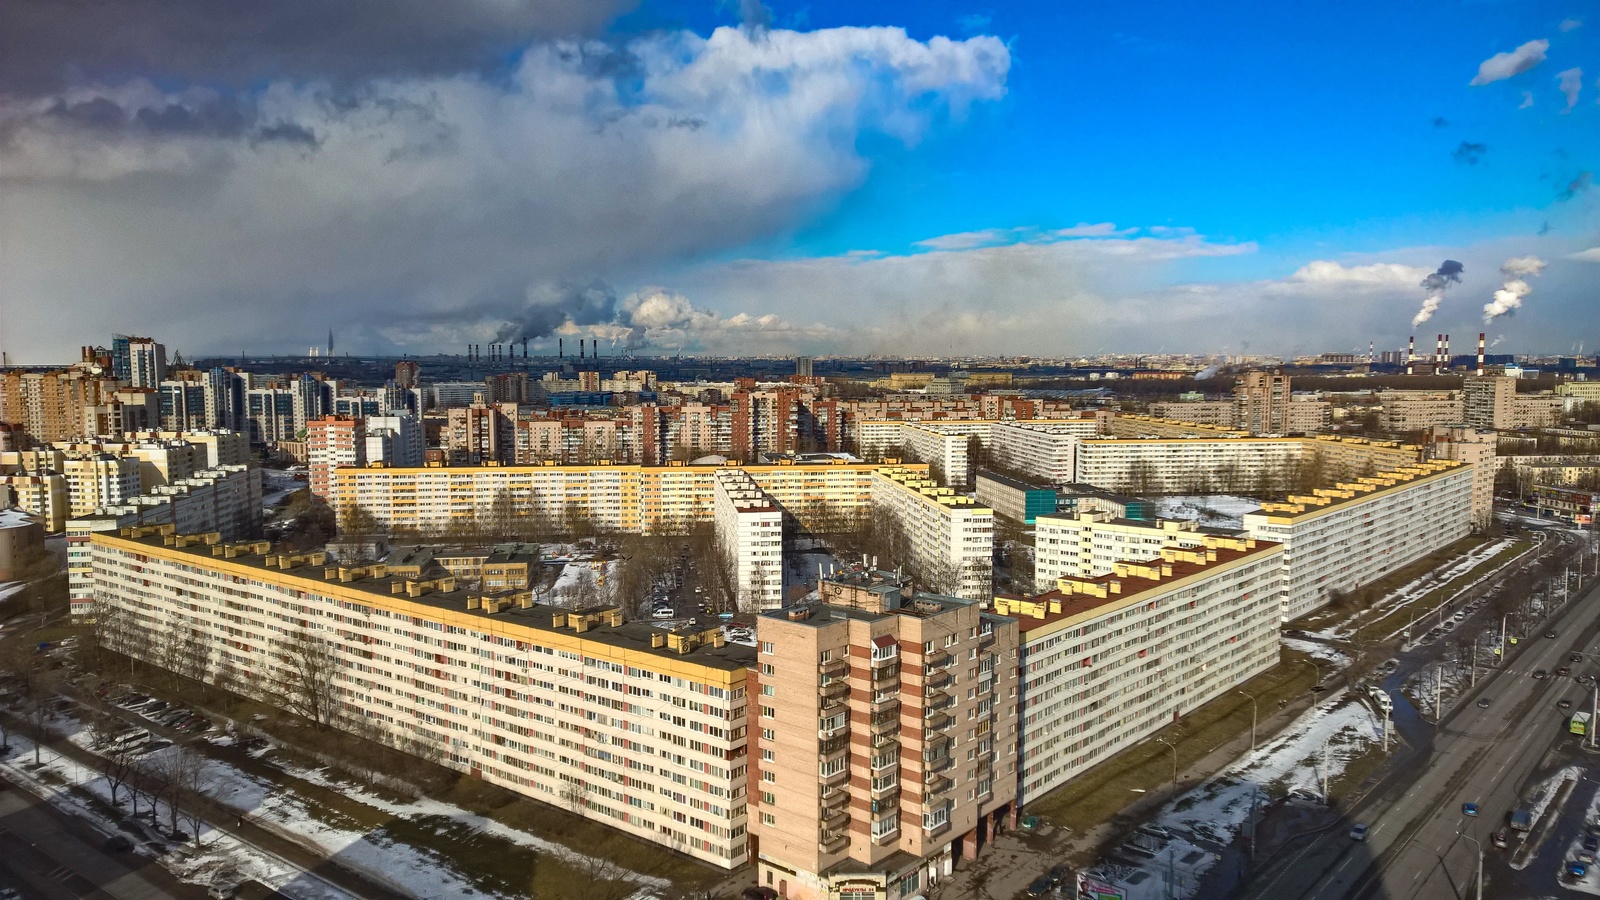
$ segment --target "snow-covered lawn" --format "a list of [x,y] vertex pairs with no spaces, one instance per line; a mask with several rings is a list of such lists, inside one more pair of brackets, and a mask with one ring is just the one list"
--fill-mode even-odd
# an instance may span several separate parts
[[[1359,610],[1332,624],[1306,633],[1329,640],[1348,638],[1367,622],[1380,620],[1394,612],[1425,597],[1428,593],[1445,585],[1491,559],[1514,542],[1507,538],[1482,545],[1416,578],[1379,599],[1368,608]],[[1384,640],[1392,639],[1411,626],[1412,619],[1418,620],[1419,627],[1427,622],[1429,617],[1450,606],[1456,596],[1486,580],[1499,577],[1500,569],[1459,588],[1455,594],[1428,608],[1415,610],[1415,615],[1398,624]]]
[[1225,528],[1243,528],[1243,515],[1261,509],[1261,502],[1250,498],[1230,495],[1177,495],[1157,498],[1154,502],[1156,515],[1162,518],[1180,519],[1196,521],[1202,526]]
[[[1542,781],[1535,789],[1534,798],[1526,805],[1536,829],[1541,819],[1564,783],[1581,779],[1585,770],[1583,766],[1571,765],[1563,768]],[[1525,857],[1520,852],[1512,858],[1511,866],[1515,869],[1523,869],[1530,864],[1536,854],[1530,853]]]
[[[1253,808],[1260,810],[1284,795],[1310,799],[1297,802],[1320,802],[1326,788],[1343,774],[1348,764],[1382,742],[1383,721],[1363,697],[1340,690],[1319,705],[1304,712],[1279,735],[1164,807],[1155,820],[1178,836],[1170,844],[1186,862],[1180,868],[1177,891],[1182,897],[1192,894],[1201,876],[1220,858],[1205,847],[1230,844],[1246,825]],[[1166,878],[1166,850],[1141,867],[1158,882]],[[1119,874],[1116,866],[1107,866],[1102,873],[1113,878]],[[1181,837],[1187,834],[1203,843],[1197,845]]]
[[1280,637],[1283,647],[1304,653],[1314,659],[1328,663],[1339,668],[1347,668],[1351,663],[1350,657],[1342,651],[1323,642],[1290,637]]
[[[156,831],[148,825],[132,832],[111,821],[81,795],[71,792],[71,788],[79,788],[109,805],[111,796],[105,780],[99,773],[47,748],[40,748],[41,766],[33,767],[34,747],[27,739],[12,736],[12,750],[0,760],[0,768],[10,780],[22,784],[58,808],[87,821],[107,835],[122,833],[135,837],[135,852],[153,857],[182,881],[206,885],[219,881],[256,880],[299,900],[346,900],[350,894],[278,858],[205,825],[198,850],[191,841],[181,847],[174,844],[168,853],[156,856],[144,846],[144,839]],[[167,821],[166,806],[158,806],[155,822]],[[81,743],[81,733],[71,736],[75,743]],[[58,720],[57,725],[67,728],[71,724]],[[120,794],[126,803],[126,787]]]
[[[257,825],[403,893],[418,897],[457,897],[487,894],[450,859],[429,849],[403,843],[387,834],[386,825],[367,829],[342,814],[316,807],[285,784],[242,771],[231,765],[207,758],[204,763],[207,794]],[[290,766],[274,756],[267,761],[285,774],[330,789],[370,810],[371,821],[423,821],[434,831],[451,826],[535,850],[580,869],[606,873],[604,877],[635,882],[643,896],[667,886],[664,881],[597,864],[572,850],[448,804],[430,800],[397,802],[328,775],[324,770]],[[206,885],[218,880],[256,879],[300,900],[332,900],[350,895],[278,858],[204,824],[200,850],[190,845],[159,857],[160,862],[182,880]],[[0,771],[32,788],[54,804],[91,821],[108,834],[120,829],[68,788],[79,787],[110,804],[109,786],[99,772],[42,747],[42,768],[32,771],[33,746],[15,737],[11,754],[0,760]],[[84,749],[92,749],[92,734],[72,717],[58,717],[53,728]],[[152,759],[178,751],[169,746],[147,754]],[[233,735],[212,738],[219,747],[234,743]],[[273,749],[269,746],[251,755],[266,759]],[[154,821],[163,824],[168,818],[163,805]],[[154,827],[143,826],[154,837]]]
[[1275,738],[1186,794],[1162,811],[1158,821],[1220,843],[1230,842],[1247,820],[1253,801],[1259,809],[1275,798],[1294,792],[1323,797],[1324,786],[1338,779],[1348,764],[1382,741],[1382,720],[1363,698],[1341,689],[1325,702],[1305,712]]

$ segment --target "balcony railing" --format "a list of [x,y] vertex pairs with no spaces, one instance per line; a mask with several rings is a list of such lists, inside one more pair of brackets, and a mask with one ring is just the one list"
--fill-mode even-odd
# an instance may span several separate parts
[[847,782],[849,778],[849,768],[846,766],[831,774],[820,776],[820,784],[827,786],[834,786],[843,784]]
[[822,820],[822,825],[827,831],[835,833],[847,833],[850,819],[849,813],[846,808],[826,814]]
[[931,775],[946,772],[952,767],[954,762],[953,757],[947,755],[943,755],[936,758],[925,761],[923,769],[925,775]]
[[849,843],[848,833],[835,833],[824,831],[819,831],[819,844],[824,853],[836,853],[846,848]]
[[929,710],[943,710],[949,708],[954,702],[954,698],[951,693],[943,691],[932,691],[927,694],[925,708]]
[[828,814],[848,807],[850,798],[849,790],[841,789],[826,789],[820,797],[820,807]]
[[924,682],[925,687],[929,689],[940,689],[950,684],[952,677],[947,670],[941,670],[933,673],[930,673]]
[[891,729],[898,730],[900,722],[898,704],[895,708],[882,712],[874,713],[869,720],[869,728],[871,733],[875,735]]
[[818,750],[819,758],[825,758],[846,750],[849,745],[849,736],[845,734],[819,741]]
[[986,648],[992,645],[995,639],[994,630],[991,628],[986,630],[980,630],[978,636],[979,648]]
[[871,702],[870,708],[874,716],[892,714],[897,716],[900,705],[898,697],[892,695],[885,697],[875,697]]
[[950,727],[955,721],[952,717],[944,713],[934,712],[932,715],[928,716],[925,722],[927,730],[938,731]]
[[950,777],[939,776],[929,780],[926,784],[926,791],[929,796],[936,796],[946,794],[954,787],[955,783]]
[[824,698],[839,697],[846,697],[849,693],[849,686],[847,682],[841,681],[834,681],[820,688],[819,695]]
[[871,739],[871,745],[873,749],[879,749],[899,741],[899,735],[898,721],[891,726],[887,726],[883,731],[874,730]]
[[825,694],[821,696],[819,703],[819,709],[825,712],[831,712],[840,708],[846,704],[848,696],[847,692],[845,693],[837,693],[831,696]]
[[942,669],[950,665],[953,661],[952,655],[943,650],[938,650],[931,654],[925,656],[923,662],[925,671],[930,671]]
[[924,831],[926,836],[931,837],[937,836],[950,828],[950,819],[947,817],[942,820],[931,824],[924,824]]
[[849,673],[849,665],[847,661],[842,659],[828,661],[818,665],[819,674],[832,678],[838,678],[843,677]]
[[887,665],[871,669],[871,678],[874,684],[898,678],[901,672],[901,668],[897,660],[893,665]]

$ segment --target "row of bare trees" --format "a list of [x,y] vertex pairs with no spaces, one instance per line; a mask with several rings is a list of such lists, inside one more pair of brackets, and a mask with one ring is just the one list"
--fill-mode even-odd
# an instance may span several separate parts
[[125,793],[130,802],[130,814],[136,818],[140,815],[140,801],[145,801],[147,813],[153,818],[165,809],[169,834],[178,835],[184,825],[198,846],[212,780],[204,756],[188,747],[176,746],[153,753],[144,752],[146,748],[137,743],[120,743],[118,737],[128,729],[127,722],[102,712],[90,722],[91,733],[100,768],[113,804],[119,806]]

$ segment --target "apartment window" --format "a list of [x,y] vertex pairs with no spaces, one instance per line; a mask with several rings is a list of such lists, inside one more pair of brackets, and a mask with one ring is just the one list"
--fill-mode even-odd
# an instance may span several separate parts
[[775,772],[768,770],[764,770],[762,773],[762,782],[773,783],[776,781]]
[[775,795],[769,792],[764,792],[761,794],[762,804],[770,806],[775,806]]
[[764,654],[772,654],[775,652],[773,643],[769,641],[762,641],[760,644],[760,652]]
[[762,663],[760,669],[762,676],[771,676],[775,675],[775,667],[770,664]]
[[775,710],[773,707],[762,705],[760,708],[762,718],[775,718]]
[[833,650],[824,650],[819,653],[819,663],[826,663],[831,661],[833,653]]
[[[764,826],[775,826],[776,822],[775,816],[769,813],[762,812],[761,815],[761,821]],[[769,871],[769,880],[771,875]]]
[[898,819],[896,816],[872,822],[872,836],[874,840],[882,838],[895,833],[898,829]]
[[775,686],[768,684],[763,684],[761,687],[761,695],[765,697],[771,697],[775,696]]
[[762,728],[761,735],[763,740],[771,741],[775,740],[775,730],[768,728]]

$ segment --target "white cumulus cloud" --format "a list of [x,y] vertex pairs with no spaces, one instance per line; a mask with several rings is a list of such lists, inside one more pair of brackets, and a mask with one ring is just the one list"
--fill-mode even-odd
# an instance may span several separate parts
[[156,327],[186,354],[238,350],[226,334],[251,333],[256,345],[301,347],[308,321],[338,329],[352,349],[388,350],[473,320],[516,321],[535,285],[651,278],[660,269],[794,228],[861,183],[872,166],[860,139],[871,134],[913,145],[933,129],[957,123],[968,106],[1003,97],[1011,60],[996,37],[913,39],[898,28],[841,28],[804,32],[726,27],[706,35],[666,30],[616,43],[565,39],[533,43],[503,79],[469,73],[375,78],[355,85],[278,80],[233,99],[143,81],[74,87],[51,95],[0,101],[0,259],[16,308],[13,339],[63,353],[99,332]]
[[1471,80],[1470,85],[1479,86],[1510,78],[1527,71],[1544,61],[1549,47],[1549,40],[1538,39],[1524,43],[1512,51],[1498,53],[1481,63],[1476,76]]

